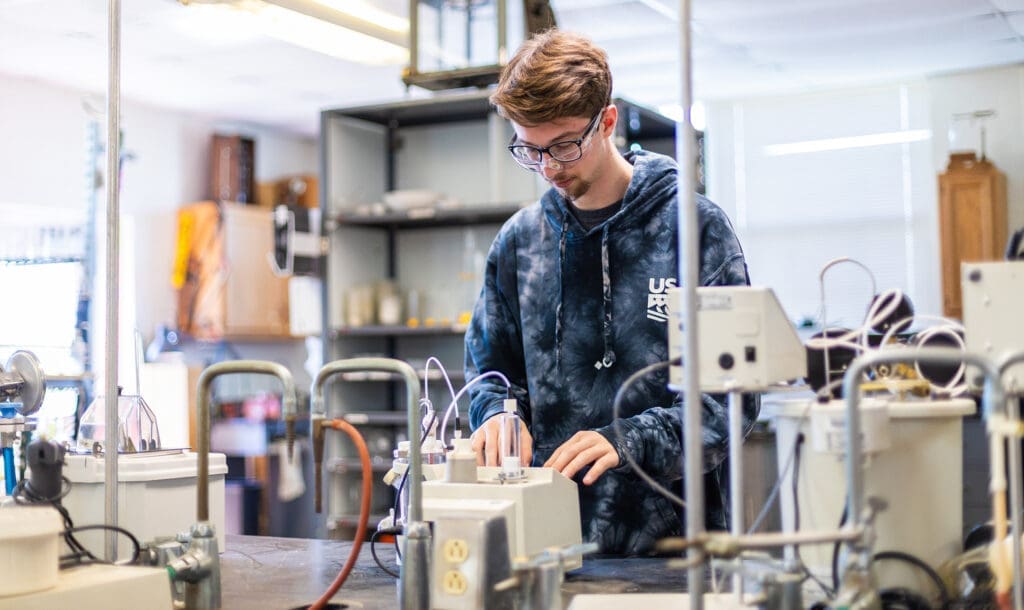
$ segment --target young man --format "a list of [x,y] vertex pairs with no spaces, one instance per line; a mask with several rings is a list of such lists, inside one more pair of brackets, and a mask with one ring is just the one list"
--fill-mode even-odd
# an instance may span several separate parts
[[[581,36],[552,29],[525,42],[507,66],[491,99],[501,115],[511,121],[515,134],[508,148],[519,165],[541,174],[552,186],[538,203],[519,212],[502,227],[489,252],[484,283],[466,338],[466,378],[494,369],[508,376],[524,427],[521,450],[524,462],[553,467],[579,483],[583,538],[599,543],[602,553],[629,555],[647,552],[658,538],[681,534],[681,520],[676,507],[633,474],[623,455],[627,451],[647,473],[675,488],[681,488],[681,409],[667,386],[667,372],[649,376],[633,386],[622,403],[623,441],[617,440],[611,424],[613,398],[625,379],[645,366],[667,360],[666,290],[677,283],[677,166],[670,158],[642,151],[622,156],[613,143],[618,110],[611,103],[612,80],[605,53]],[[701,196],[697,200],[701,239],[701,285],[749,284],[742,249],[723,211]],[[721,402],[705,395],[703,419],[709,526],[726,527],[717,469],[727,453],[726,411]],[[481,464],[497,464],[498,414],[509,391],[503,383],[479,383],[472,393],[470,415],[474,446]],[[757,404],[748,401],[746,416],[756,418]]]

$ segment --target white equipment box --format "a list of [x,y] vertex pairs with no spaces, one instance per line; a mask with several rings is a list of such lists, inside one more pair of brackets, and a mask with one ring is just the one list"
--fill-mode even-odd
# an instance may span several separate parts
[[[499,467],[477,467],[478,483],[451,483],[440,480],[423,482],[423,517],[426,522],[447,515],[463,501],[467,510],[483,510],[487,501],[492,501],[494,514],[505,514],[507,523],[509,547],[512,557],[534,555],[548,548],[580,544],[582,540],[577,484],[551,468],[525,468],[526,478],[519,481],[498,481]],[[567,570],[582,566],[582,560],[577,557],[566,562]],[[511,501],[512,507],[496,501]]]
[[[197,454],[180,450],[121,454],[118,459],[118,526],[128,530],[142,543],[161,537],[172,536],[189,530],[196,519],[197,503],[196,481],[198,470]],[[105,522],[104,458],[91,455],[66,454],[64,473],[73,486],[63,503],[76,526],[101,524]],[[219,549],[225,549],[225,477],[227,470],[225,454],[211,453],[209,461],[209,504],[210,520],[214,525]],[[104,537],[103,530],[81,532],[75,535],[86,547],[102,554]],[[125,536],[118,536],[118,559],[130,557],[132,549],[130,541]]]
[[[877,515],[874,549],[902,551],[921,558],[935,568],[962,549],[962,418],[974,414],[976,407],[971,399],[896,401],[883,402],[867,398],[861,405],[865,421],[874,419],[872,412],[887,411],[888,429],[864,427],[865,462],[863,468],[866,497],[875,496],[888,501],[888,507]],[[797,496],[800,531],[826,531],[836,527],[843,512],[847,481],[845,475],[845,439],[838,446],[830,442],[824,447],[814,447],[815,427],[821,425],[815,411],[820,410],[831,420],[845,410],[845,403],[837,399],[827,405],[809,404],[807,399],[782,401],[763,404],[762,415],[773,419],[776,427],[777,459],[783,489],[792,490],[793,464],[799,463]],[[832,544],[806,545],[801,548],[802,560],[814,574],[827,580],[831,578]],[[879,586],[902,586],[917,582],[918,572],[898,565],[888,565],[878,572]],[[795,512],[793,493],[780,494],[783,531],[794,531]],[[793,459],[793,447],[800,432],[807,440],[802,447],[799,461]],[[871,438],[882,432],[886,439]]]
[[[723,286],[719,287],[698,287],[697,292],[697,313],[700,389],[704,392],[754,391],[766,389],[773,384],[806,376],[806,352],[797,334],[771,289],[762,287]],[[682,288],[670,290],[669,356],[673,359],[682,357],[684,334],[682,315]],[[671,366],[669,387],[677,391],[682,390],[684,383],[683,366]]]
[[169,576],[166,569],[134,566],[119,566],[104,564],[90,564],[59,571],[56,586],[47,590],[26,595],[11,597],[0,597],[0,610],[49,610],[71,608],[78,610],[109,610],[113,608],[130,608],[134,610],[167,610],[173,608]]
[[[990,358],[997,366],[1007,355],[1024,350],[1024,325],[1020,321],[1021,303],[1024,298],[1024,262],[963,263],[961,267],[962,298],[966,348],[970,352]],[[1024,363],[1011,366],[1003,381],[1011,390],[1024,391]],[[968,367],[967,382],[974,388],[981,388],[980,372],[974,367]]]

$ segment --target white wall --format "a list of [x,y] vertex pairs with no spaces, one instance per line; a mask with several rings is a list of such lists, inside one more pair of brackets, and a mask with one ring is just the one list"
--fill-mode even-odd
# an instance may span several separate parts
[[[177,302],[169,279],[176,227],[175,212],[180,205],[209,197],[208,151],[212,133],[239,133],[252,137],[256,143],[256,179],[267,180],[294,173],[317,173],[317,139],[134,103],[126,99],[122,103],[123,152],[134,156],[122,169],[121,214],[129,218],[133,243],[123,243],[121,252],[133,258],[133,278],[125,278],[124,286],[135,285],[136,324],[149,338],[156,323],[174,323]],[[87,123],[98,118],[104,138],[106,130],[105,118],[92,116],[82,105],[87,100],[93,108],[105,109],[102,94],[72,90],[30,80],[0,75],[0,204],[10,204],[85,209],[90,194],[87,177]],[[102,190],[97,194],[100,214],[105,210],[105,196]],[[97,295],[95,312],[102,318],[102,293]],[[97,234],[98,247],[102,249],[105,236]]]
[[991,109],[996,111],[996,116],[986,122],[986,157],[1007,175],[1010,232],[1024,225],[1024,64],[998,68],[938,76],[927,79],[931,97],[934,159],[937,174],[946,168],[949,150],[947,133],[953,114]]
[[[931,131],[930,141],[904,144],[904,150],[914,151],[902,170],[912,177],[901,194],[895,188],[891,197],[895,203],[903,197],[908,240],[904,250],[909,275],[901,288],[911,292],[919,314],[941,314],[941,286],[938,223],[937,175],[945,169],[948,158],[948,127],[952,114],[993,108],[998,116],[987,124],[987,155],[1007,175],[1009,190],[1009,219],[1011,231],[1024,224],[1024,65],[929,77],[901,85],[908,113],[896,124],[879,121],[877,127],[861,123],[871,112],[857,113],[855,103],[850,112],[832,113],[822,130],[846,135],[927,129]],[[759,185],[744,180],[759,173],[763,182],[764,172],[743,165],[758,157],[751,148],[766,128],[776,129],[790,107],[805,107],[817,97],[852,102],[885,85],[840,91],[828,91],[772,98],[712,102],[708,104],[707,152],[708,164],[708,194],[734,218],[742,241],[747,215],[758,213]],[[881,265],[899,249],[892,242],[881,251],[870,247],[888,226],[877,222],[860,230],[867,250],[862,253],[868,265]],[[782,293],[804,293],[817,286],[818,277],[794,277],[794,273],[776,273],[788,286],[772,286]],[[835,243],[839,237],[803,234],[799,218],[790,220],[786,238],[808,242]],[[802,141],[801,134],[816,118],[802,115],[781,140]],[[808,172],[842,177],[848,169],[837,154],[834,169],[808,165]],[[821,199],[819,205],[825,209],[843,199],[841,191]],[[882,175],[865,177],[864,185],[882,184]],[[899,161],[885,163],[880,169],[898,171]],[[832,213],[841,218],[848,210],[836,208]],[[770,210],[785,219],[787,209]],[[802,180],[787,173],[783,180]],[[817,176],[806,176],[801,183]],[[774,107],[778,112],[764,112]]]

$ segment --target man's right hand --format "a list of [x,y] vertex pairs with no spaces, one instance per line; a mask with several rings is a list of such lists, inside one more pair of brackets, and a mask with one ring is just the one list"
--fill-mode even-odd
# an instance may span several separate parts
[[[472,447],[476,454],[478,466],[500,466],[499,460],[500,440],[500,416],[494,416],[489,419],[471,435]],[[520,463],[525,467],[530,465],[532,457],[532,437],[524,422],[520,422]]]

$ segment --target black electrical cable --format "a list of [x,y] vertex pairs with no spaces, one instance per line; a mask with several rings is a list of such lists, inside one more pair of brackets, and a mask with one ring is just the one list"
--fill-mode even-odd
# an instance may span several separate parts
[[904,588],[892,588],[879,591],[882,610],[932,610],[931,604],[919,594]]
[[62,476],[63,485],[60,493],[53,497],[45,497],[35,492],[29,479],[24,478],[17,484],[12,492],[12,496],[17,504],[26,505],[37,504],[49,504],[61,514],[64,528],[62,534],[68,547],[72,550],[71,554],[60,557],[62,568],[85,563],[112,563],[100,559],[94,554],[74,536],[75,532],[100,529],[115,531],[129,538],[133,546],[133,554],[129,562],[133,564],[138,561],[141,551],[141,545],[135,536],[123,528],[104,524],[75,527],[67,509],[62,505],[61,500],[70,493],[72,483],[67,477]]
[[949,607],[953,601],[942,579],[936,571],[929,565],[919,558],[908,553],[900,551],[883,551],[873,555],[872,562],[889,560],[896,561],[901,561],[916,567],[926,574],[938,590],[943,609]]
[[[838,591],[839,587],[838,560],[841,543],[838,541],[834,543],[831,562],[832,579],[834,590]],[[844,497],[843,509],[838,526],[840,530],[845,524],[848,516],[847,509],[848,505]]]
[[[793,469],[791,474],[792,486],[792,495],[794,511],[794,531],[799,531],[800,525],[799,496],[798,497],[800,467],[801,449],[805,441],[805,437],[803,433],[798,433],[795,439],[793,453]],[[831,598],[835,593],[835,589],[829,589],[804,563],[801,554],[800,545],[794,545],[794,549],[797,559],[801,566],[806,579],[812,580],[822,591],[826,596]]]
[[681,363],[680,358],[669,361],[663,361],[649,365],[632,374],[622,383],[613,400],[612,424],[616,439],[619,443],[622,455],[633,469],[634,473],[651,487],[655,491],[679,506],[685,506],[684,500],[670,490],[664,487],[648,474],[642,470],[633,457],[625,449],[624,435],[621,426],[620,418],[621,404],[626,391],[638,380],[651,373]]
[[[64,533],[66,537],[76,532],[95,530],[108,530],[116,532],[123,535],[129,539],[133,546],[133,553],[131,558],[127,563],[132,564],[137,563],[141,552],[141,546],[137,538],[127,530],[119,527],[105,524],[92,525],[67,528]],[[91,562],[110,563],[96,559],[94,555],[89,551],[85,551],[87,557]],[[80,559],[74,563],[81,563]]]
[[393,535],[397,532],[387,530],[377,530],[371,535],[370,546],[371,554],[374,560],[381,569],[382,571],[395,578],[401,577],[398,573],[394,572],[386,566],[383,563],[379,558],[376,552],[375,545],[378,539],[381,534],[390,533]]

